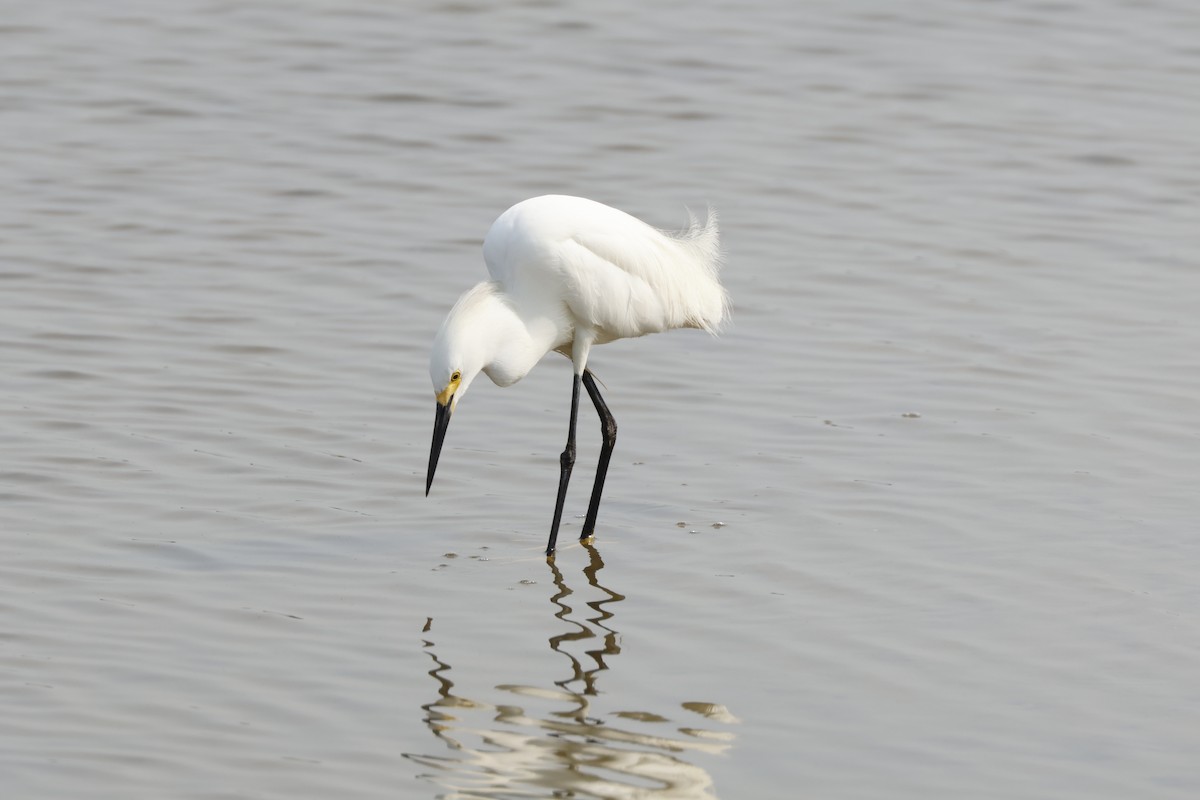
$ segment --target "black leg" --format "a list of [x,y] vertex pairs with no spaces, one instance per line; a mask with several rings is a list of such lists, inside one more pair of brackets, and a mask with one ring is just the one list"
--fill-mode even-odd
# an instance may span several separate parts
[[573,384],[569,431],[567,443],[565,448],[560,457],[560,478],[556,505],[549,539],[545,556],[550,557],[554,552],[569,480],[574,463],[576,450],[575,439],[580,383],[580,376],[576,374],[573,378]]
[[616,440],[617,424],[602,397],[590,370],[585,369],[582,380],[601,420],[603,440],[590,502],[580,539],[585,539],[593,535],[605,478]]

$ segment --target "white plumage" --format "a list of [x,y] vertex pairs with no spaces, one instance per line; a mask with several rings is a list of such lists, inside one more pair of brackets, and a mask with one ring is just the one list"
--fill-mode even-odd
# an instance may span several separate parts
[[[438,407],[427,482],[428,494],[449,417],[479,371],[499,385],[508,386],[521,378],[549,351],[559,351],[573,360],[575,379],[568,448],[563,454],[559,501],[547,554],[552,554],[566,483],[574,457],[574,434],[579,384],[582,379],[605,425],[605,445],[609,453],[616,428],[586,367],[591,346],[676,328],[701,328],[714,333],[728,314],[729,299],[718,278],[720,258],[716,216],[711,212],[703,225],[692,216],[687,230],[674,234],[660,231],[621,211],[584,198],[550,195],[525,200],[504,212],[491,227],[484,241],[484,256],[491,279],[468,290],[453,307],[435,338],[429,368]],[[604,450],[584,534],[590,535],[608,462]]]
[[718,281],[719,247],[716,216],[710,212],[705,226],[692,217],[688,228],[677,236],[665,233],[624,212],[584,198],[545,195],[516,204],[497,219],[484,240],[484,255],[490,275],[512,296],[518,299],[531,283],[539,297],[542,289],[553,287],[570,312],[571,322],[597,332],[596,344],[685,326],[714,330],[726,315],[727,295]]

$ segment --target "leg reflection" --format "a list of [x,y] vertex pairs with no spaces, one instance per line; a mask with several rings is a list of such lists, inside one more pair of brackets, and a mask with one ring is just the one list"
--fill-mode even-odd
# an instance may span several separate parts
[[[452,729],[449,723],[454,722],[457,718],[441,710],[463,705],[470,705],[470,701],[465,701],[452,694],[453,682],[441,673],[450,671],[450,665],[440,660],[433,650],[434,643],[429,640],[422,640],[423,647],[437,666],[427,672],[439,685],[437,699],[420,707],[426,714],[423,720],[434,735],[455,749],[461,749],[462,745],[446,732]],[[428,618],[423,633],[430,632],[432,624],[432,618]]]
[[[623,601],[626,597],[598,583],[598,574],[604,567],[604,562],[594,544],[580,543],[589,552],[589,564],[583,571],[589,585],[605,593],[607,598],[589,601],[585,604],[597,615],[582,622],[569,617],[575,610],[564,601],[574,593],[567,585],[560,570],[553,562],[549,564],[554,585],[559,592],[549,600],[560,609],[553,616],[574,626],[574,630],[550,637],[549,642],[551,649],[567,657],[570,661],[573,673],[571,677],[555,683],[568,692],[572,683],[582,683],[582,695],[593,696],[597,694],[595,683],[598,673],[608,669],[604,657],[620,654],[619,633],[605,623],[615,615],[605,606]],[[572,643],[596,638],[602,635],[602,647],[584,651],[594,665],[587,669],[565,646]]]

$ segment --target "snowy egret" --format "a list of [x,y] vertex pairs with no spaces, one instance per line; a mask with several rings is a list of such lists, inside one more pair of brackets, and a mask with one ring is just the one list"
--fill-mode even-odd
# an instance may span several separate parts
[[523,378],[543,356],[554,350],[572,359],[574,369],[568,439],[560,458],[560,479],[546,555],[554,553],[568,483],[575,460],[575,434],[581,383],[585,387],[602,422],[602,446],[581,541],[593,535],[602,491],[618,428],[586,364],[591,346],[677,328],[698,328],[713,333],[728,314],[729,298],[719,281],[719,241],[715,215],[711,212],[703,225],[693,216],[686,231],[665,233],[626,213],[591,200],[566,196],[541,196],[513,205],[494,222],[483,242],[484,257],[491,280],[480,283],[459,297],[435,337],[429,368],[436,400],[435,421],[427,475],[426,496],[430,489],[451,416],[480,370],[502,388]]

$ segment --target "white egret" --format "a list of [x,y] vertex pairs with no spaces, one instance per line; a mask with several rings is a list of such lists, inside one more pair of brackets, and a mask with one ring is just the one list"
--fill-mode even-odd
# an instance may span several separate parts
[[602,422],[602,447],[581,541],[593,535],[602,490],[616,437],[617,425],[599,392],[587,362],[591,346],[677,328],[699,328],[713,333],[728,314],[729,297],[719,282],[719,240],[715,215],[711,212],[703,225],[692,216],[688,229],[674,234],[660,231],[626,213],[591,200],[566,196],[541,196],[513,205],[494,222],[484,240],[484,258],[492,280],[480,283],[460,296],[435,336],[429,370],[437,403],[426,489],[428,495],[452,413],[480,371],[504,388],[523,378],[543,356],[554,350],[572,359],[574,369],[568,440],[560,459],[560,479],[546,555],[553,556],[569,478],[575,461],[575,434],[581,382],[586,389]]

